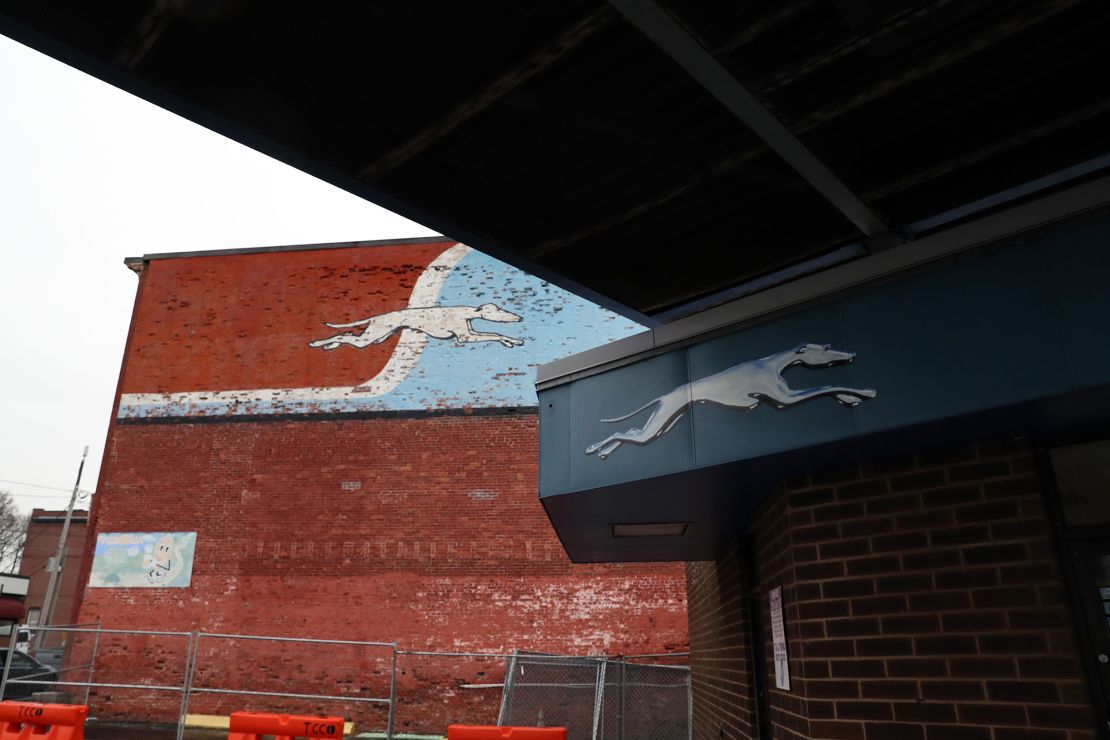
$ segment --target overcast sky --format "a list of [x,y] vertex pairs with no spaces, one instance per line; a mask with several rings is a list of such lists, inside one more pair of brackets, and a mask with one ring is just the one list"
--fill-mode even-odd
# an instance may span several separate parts
[[95,490],[137,279],[123,264],[124,257],[153,253],[421,236],[435,233],[207,130],[0,36],[0,281],[0,490],[9,490],[25,512],[33,507],[62,508],[68,501],[84,445],[91,446],[81,488]]

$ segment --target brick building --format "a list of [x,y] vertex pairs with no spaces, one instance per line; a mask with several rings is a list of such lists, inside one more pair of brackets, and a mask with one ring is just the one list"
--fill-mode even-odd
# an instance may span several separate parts
[[[81,621],[102,620],[105,627],[396,642],[408,650],[502,653],[520,649],[579,654],[626,654],[684,650],[687,645],[684,574],[677,564],[571,565],[537,501],[537,424],[532,365],[571,349],[635,330],[634,324],[465,247],[441,239],[150,257],[129,262],[141,279],[91,525],[79,615]],[[449,721],[495,721],[500,691],[458,687],[499,681],[504,662],[425,658],[400,664],[398,730],[441,731]],[[281,654],[238,644],[198,665],[198,680],[267,681],[271,689],[318,694],[332,682],[316,673],[335,670],[381,696],[380,665],[333,652],[314,656],[305,646]],[[111,643],[97,657],[97,678],[150,675],[148,653]],[[127,696],[111,691],[93,692],[103,711],[137,711]],[[192,710],[226,713],[242,704],[198,698]],[[171,663],[181,649],[169,640],[158,648]],[[384,317],[389,325],[364,329],[363,317]],[[361,717],[372,730],[381,717]]]
[[167,12],[148,1],[91,22],[80,3],[44,15],[22,6],[0,11],[3,32],[219,132],[633,318],[650,330],[539,367],[539,499],[572,562],[687,562],[696,738],[1081,740],[1110,737],[1110,358],[1105,321],[1110,314],[1110,102],[1102,70],[1110,68],[1110,4],[1103,2],[870,2],[712,3],[672,0],[449,4],[415,1],[309,12],[240,7],[225,13]]
[[[1089,737],[1094,719],[1032,451],[1026,440],[964,446],[824,472],[788,482],[758,514],[750,541],[737,540],[716,562],[688,565],[691,635],[695,672],[695,708],[700,737],[762,737],[756,723],[764,721],[763,733],[786,738],[962,738]],[[752,640],[762,633],[761,656],[772,651],[770,630],[763,624],[754,632],[746,594],[782,586],[793,684],[789,692],[770,689],[764,713],[753,705],[757,681],[748,662],[736,662],[734,655],[754,653]]]
[[[29,518],[19,574],[29,578],[28,591],[25,603],[27,611],[26,619],[29,624],[38,624],[49,579],[48,562],[56,555],[58,543],[66,512],[34,508]],[[67,539],[67,551],[52,622],[56,624],[71,624],[75,611],[77,589],[86,542],[88,511],[74,510]]]
[[[1110,446],[1105,437],[1110,355],[1104,342],[1091,353],[1083,341],[1110,312],[1110,263],[1105,254],[1110,212],[1102,209],[1062,219],[1048,228],[992,239],[960,255],[755,322],[743,321],[744,300],[688,324],[674,322],[650,353],[623,352],[619,344],[540,368],[541,466],[560,473],[541,479],[541,498],[573,560],[686,559],[696,737],[939,740],[1087,739],[1107,728],[1103,676],[1110,648],[1110,545]],[[1009,229],[1018,212],[1011,210],[978,225]],[[639,406],[642,421],[606,422]],[[613,537],[616,522],[639,537]],[[688,492],[682,502],[667,494],[676,488]]]

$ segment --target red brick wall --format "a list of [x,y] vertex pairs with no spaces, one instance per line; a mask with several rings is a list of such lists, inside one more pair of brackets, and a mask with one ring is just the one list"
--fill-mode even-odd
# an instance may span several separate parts
[[[28,610],[43,607],[50,575],[47,569],[48,560],[55,556],[66,511],[51,511],[35,508],[28,522],[27,535],[18,574],[30,577],[25,605]],[[67,537],[67,550],[58,597],[52,620],[53,624],[70,624],[75,604],[75,596],[85,547],[88,511],[75,511]],[[55,638],[50,644],[58,643]]]
[[[537,500],[537,418],[535,414],[296,421],[118,424],[111,430],[93,525],[97,531],[197,531],[192,586],[186,589],[84,589],[81,619],[103,618],[105,626],[390,641],[410,650],[501,652],[516,648],[567,653],[642,653],[686,649],[685,587],[680,565],[571,565]],[[202,683],[243,681],[308,693],[340,691],[361,684],[385,691],[380,661],[351,653],[292,650],[282,656],[258,644],[206,653],[197,669]],[[401,663],[399,731],[441,731],[450,721],[495,721],[499,691],[461,688],[463,684],[500,682],[503,663],[409,657]],[[177,648],[145,642],[140,648],[120,638],[97,656],[97,681],[145,675],[176,681]],[[95,693],[94,704],[129,707],[122,691]],[[198,696],[193,709],[229,709]]]
[[738,541],[716,563],[690,563],[687,567],[687,579],[694,721],[700,738],[756,738],[755,690],[753,682],[748,601],[744,596],[749,586],[743,554]]
[[454,242],[446,240],[440,243],[220,255],[204,255],[147,262],[141,280],[143,294],[137,296],[125,366],[119,389],[124,393],[170,392],[353,385],[373,376],[387,363],[398,340],[394,337],[356,352],[325,352],[305,349],[308,341],[326,335],[322,321],[362,309],[367,316],[403,307],[422,267]]
[[[1031,453],[1022,441],[920,455],[891,465],[857,467],[795,481],[771,499],[756,521],[760,603],[767,654],[771,654],[767,590],[782,585],[793,688],[789,694],[775,689],[773,674],[767,673],[774,737],[885,740],[1016,740],[1030,737],[1069,740],[1092,737],[1093,722]],[[740,599],[746,567],[732,551],[716,562],[688,565],[692,662],[694,667],[696,738],[752,738],[752,682],[746,679],[748,629]]]

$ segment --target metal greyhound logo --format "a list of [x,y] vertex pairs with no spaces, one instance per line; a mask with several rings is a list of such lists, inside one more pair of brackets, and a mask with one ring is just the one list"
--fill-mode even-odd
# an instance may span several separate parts
[[796,366],[823,368],[852,363],[856,354],[832,349],[829,345],[805,343],[765,357],[740,363],[707,377],[684,384],[622,416],[601,421],[611,423],[627,420],[648,409],[653,409],[643,426],[616,433],[586,448],[585,453],[605,459],[624,443],[642,446],[649,444],[671,430],[691,406],[698,404],[713,404],[737,411],[751,411],[765,401],[781,410],[812,399],[831,396],[840,404],[851,407],[877,396],[875,389],[863,389],[829,385],[804,389],[791,389],[782,375],[788,368]]

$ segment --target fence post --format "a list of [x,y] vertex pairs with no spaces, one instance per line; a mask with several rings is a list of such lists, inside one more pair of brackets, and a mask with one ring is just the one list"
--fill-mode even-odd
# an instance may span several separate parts
[[187,718],[194,672],[201,634],[199,630],[194,630],[188,634],[186,648],[186,655],[182,688],[182,694],[176,733],[176,740],[183,740]]
[[688,740],[693,740],[693,709],[692,686],[692,665],[686,674],[688,709],[687,713],[688,729],[687,736]]
[[620,676],[620,698],[619,731],[619,740],[625,740],[625,723],[626,701],[626,657],[619,658],[621,667]]
[[[96,631],[94,634],[94,642],[90,658],[89,671],[87,682],[90,685],[94,676],[96,661],[96,656],[98,651],[101,627],[102,623],[99,616],[96,621]],[[86,686],[83,704],[87,706],[91,690],[91,686]]]
[[397,644],[395,641],[393,645],[391,677],[390,694],[390,699],[387,722],[386,740],[393,740],[396,705],[397,660]]
[[187,639],[183,669],[183,674],[181,694],[181,698],[179,706],[179,715],[176,728],[175,736],[176,740],[183,740],[185,723],[186,707],[186,698],[188,690],[189,676],[193,652],[193,635],[191,632]]
[[6,656],[2,676],[0,679],[0,701],[5,697],[13,655],[15,651],[15,646],[18,640],[19,629],[20,625],[13,624],[11,630],[10,642]]
[[593,727],[591,736],[592,740],[598,740],[598,733],[601,711],[604,695],[605,678],[606,668],[606,660],[601,658],[598,662],[593,719]]
[[511,710],[511,704],[515,674],[516,658],[517,652],[515,649],[513,654],[506,658],[506,670],[502,690],[503,690],[497,723],[498,725],[503,726],[507,724]]

